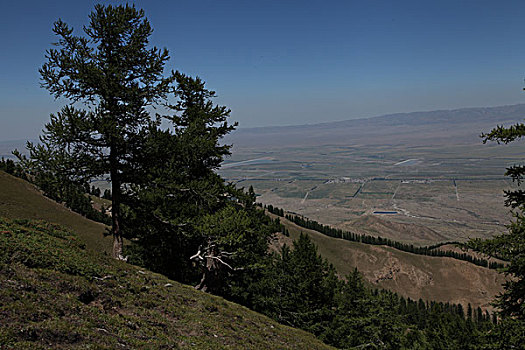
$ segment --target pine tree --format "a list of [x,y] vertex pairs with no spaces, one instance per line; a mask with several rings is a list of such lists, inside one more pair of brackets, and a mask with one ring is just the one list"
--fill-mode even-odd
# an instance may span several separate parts
[[[498,314],[493,315],[493,323],[497,325],[493,331],[486,334],[487,348],[496,349],[522,348],[525,341],[525,216],[525,191],[522,187],[522,183],[525,176],[525,165],[518,164],[511,166],[506,169],[505,175],[510,177],[517,185],[517,189],[505,191],[505,205],[511,208],[514,218],[512,222],[507,226],[508,232],[487,240],[478,239],[469,242],[469,246],[490,256],[499,258],[509,262],[499,269],[508,276],[503,286],[504,292],[497,296],[495,304],[499,310]],[[482,134],[483,142],[493,141],[505,144],[522,139],[525,135],[525,123],[518,123],[508,127],[498,126],[486,134]]]
[[73,29],[61,20],[55,22],[53,31],[59,38],[55,48],[47,50],[45,63],[39,70],[43,86],[56,98],[63,97],[69,100],[70,104],[51,116],[51,120],[45,127],[39,144],[28,143],[30,158],[26,165],[41,173],[47,173],[58,182],[69,181],[82,183],[92,178],[109,175],[112,187],[112,209],[113,257],[122,258],[123,234],[121,228],[121,208],[126,199],[125,187],[140,181],[140,155],[146,130],[151,123],[151,117],[145,108],[165,96],[173,77],[163,78],[163,68],[169,57],[167,51],[148,46],[152,29],[142,10],[138,10],[133,6],[110,6],[96,5],[82,36],[73,36]]
[[[508,232],[489,240],[474,240],[469,243],[470,246],[492,256],[506,260],[510,263],[501,270],[510,277],[504,284],[504,292],[497,297],[497,304],[501,311],[502,316],[510,316],[525,321],[525,226],[525,191],[521,187],[525,174],[525,165],[514,165],[507,168],[505,175],[510,177],[518,185],[518,189],[505,191],[506,200],[505,204],[513,210],[514,220],[508,227]],[[493,141],[506,144],[519,140],[525,136],[525,124],[519,123],[509,127],[498,126],[486,134],[482,134],[483,142]]]
[[[250,203],[254,199],[246,196],[232,186],[225,184],[223,180],[215,171],[229,152],[230,146],[220,143],[221,138],[233,130],[236,126],[228,123],[229,111],[226,107],[215,105],[212,100],[215,95],[214,91],[206,89],[204,81],[175,72],[176,84],[175,93],[176,103],[170,106],[172,115],[163,116],[165,122],[161,128],[161,119],[149,127],[144,150],[144,177],[148,179],[148,184],[133,187],[134,198],[126,220],[127,237],[133,239],[134,245],[132,255],[151,269],[187,283],[193,283],[195,268],[191,266],[191,257],[200,252],[201,257],[220,254],[216,249],[222,248],[214,234],[199,232],[202,218],[211,216],[237,201],[244,203],[246,209],[252,209]],[[213,273],[209,272],[207,281],[200,286],[211,290],[216,287],[210,287]],[[220,226],[212,231],[222,231]]]

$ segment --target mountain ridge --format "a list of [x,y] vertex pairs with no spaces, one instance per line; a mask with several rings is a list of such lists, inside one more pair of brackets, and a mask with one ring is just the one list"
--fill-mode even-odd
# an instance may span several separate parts
[[275,126],[252,128],[240,128],[224,139],[225,144],[234,144],[234,150],[248,148],[295,147],[329,145],[410,145],[418,146],[451,144],[449,143],[466,144],[481,143],[479,137],[483,132],[487,132],[497,125],[521,122],[525,115],[525,103],[507,106],[471,108],[390,114],[374,117],[313,124],[307,124],[287,126]]
[[485,107],[468,107],[453,109],[442,109],[421,111],[403,112],[383,114],[369,117],[362,117],[332,121],[300,124],[282,125],[284,126],[275,125],[251,127],[241,127],[236,130],[239,131],[260,131],[266,129],[281,129],[302,127],[307,128],[309,127],[334,126],[349,124],[356,122],[367,121],[374,121],[384,119],[390,120],[394,118],[427,115],[437,113],[447,113],[470,112],[477,112],[483,110],[497,110],[501,109],[506,110],[517,108],[525,110],[525,103],[517,104]]

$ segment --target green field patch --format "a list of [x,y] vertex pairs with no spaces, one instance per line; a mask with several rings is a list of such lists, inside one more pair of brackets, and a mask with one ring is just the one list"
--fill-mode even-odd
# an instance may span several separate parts
[[393,181],[385,180],[373,180],[366,183],[362,191],[364,192],[377,193],[393,193],[399,185],[400,181],[398,180]]
[[384,199],[391,198],[393,194],[394,193],[385,193],[365,192],[360,192],[357,197],[357,198],[366,199]]
[[393,192],[374,192],[364,191],[359,192],[362,194],[375,195],[392,195],[395,193]]
[[318,181],[304,180],[298,180],[294,181],[286,182],[280,186],[276,188],[273,192],[278,195],[284,198],[304,198],[307,192],[312,191],[313,194],[312,189],[319,185],[321,183]]
[[254,189],[259,192],[265,192],[272,189],[282,185],[283,181],[266,180],[262,180],[250,179],[252,180],[248,180],[237,182],[236,185],[237,188],[244,188],[246,191],[252,185]]
[[455,197],[455,188],[452,180],[448,181],[438,181],[426,183],[402,183],[396,193],[395,199],[417,201],[429,201],[444,197]]
[[337,199],[349,197],[353,196],[359,188],[361,184],[355,183],[325,183],[320,185],[314,190],[310,192],[308,198],[313,199]]

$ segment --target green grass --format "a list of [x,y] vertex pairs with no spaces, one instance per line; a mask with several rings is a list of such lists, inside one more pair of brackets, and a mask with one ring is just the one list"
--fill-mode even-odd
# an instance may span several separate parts
[[329,348],[308,333],[281,325],[268,318],[221,298],[197,291],[190,287],[169,280],[164,276],[115,260],[86,248],[79,236],[59,226],[40,221],[0,219],[0,349],[86,349],[128,349],[187,348],[210,349],[322,349]]
[[61,225],[76,232],[81,240],[86,243],[87,247],[96,251],[111,253],[112,238],[102,236],[106,229],[106,225],[92,221],[45,197],[31,184],[18,178],[12,176],[0,170],[0,216],[13,219],[30,219],[45,220],[52,223],[56,223]]

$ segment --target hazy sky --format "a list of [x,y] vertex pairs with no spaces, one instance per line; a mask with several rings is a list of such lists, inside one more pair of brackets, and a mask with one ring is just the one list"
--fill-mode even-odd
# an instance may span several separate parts
[[[219,95],[217,101],[231,108],[233,119],[239,121],[241,127],[313,123],[356,118],[399,112],[524,103],[525,51],[523,21],[525,17],[525,1],[399,1],[348,0],[342,1],[230,1],[226,0],[204,1],[150,1],[135,1],[137,6],[145,9],[155,31],[152,40],[156,46],[169,48],[172,59],[167,67],[202,77]],[[75,33],[79,35],[95,2],[87,1],[9,1],[2,1],[0,27],[0,140],[34,138],[48,119],[63,101],[56,102],[39,84],[38,68],[43,64],[45,51],[55,39],[51,30],[54,20],[61,18],[76,29]]]

